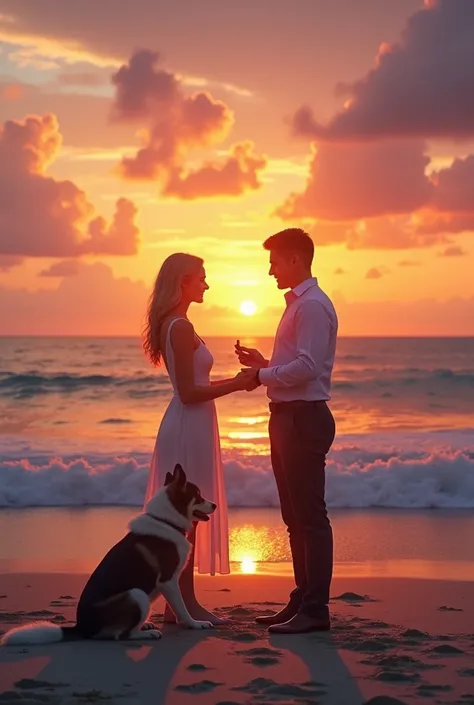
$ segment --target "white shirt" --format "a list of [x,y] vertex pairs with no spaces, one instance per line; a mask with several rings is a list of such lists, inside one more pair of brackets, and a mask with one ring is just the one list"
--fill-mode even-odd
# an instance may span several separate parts
[[287,304],[276,333],[272,356],[267,367],[260,370],[259,378],[263,385],[267,385],[267,395],[272,401],[319,400],[330,400],[331,375],[334,363],[338,325],[337,314],[331,301],[318,285],[317,279],[313,277],[306,280],[285,294]]

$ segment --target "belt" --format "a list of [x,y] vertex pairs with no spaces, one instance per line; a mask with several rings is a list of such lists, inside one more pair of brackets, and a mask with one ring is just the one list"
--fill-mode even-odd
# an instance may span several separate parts
[[326,404],[326,400],[293,400],[295,401],[279,402],[269,402],[269,408],[270,412],[289,411],[300,408],[309,408],[321,405]]

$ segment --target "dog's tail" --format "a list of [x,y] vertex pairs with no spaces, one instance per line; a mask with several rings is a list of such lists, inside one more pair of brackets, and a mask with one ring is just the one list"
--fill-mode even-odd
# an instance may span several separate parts
[[61,627],[50,622],[45,621],[41,621],[18,627],[11,630],[4,634],[1,639],[0,644],[5,646],[14,645],[35,645],[80,639],[81,637],[77,626],[71,627]]

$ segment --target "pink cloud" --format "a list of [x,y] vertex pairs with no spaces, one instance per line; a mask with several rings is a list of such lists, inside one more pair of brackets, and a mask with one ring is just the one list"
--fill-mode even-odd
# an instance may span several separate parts
[[14,255],[0,255],[0,271],[6,271],[20,265],[23,261],[23,257]]
[[398,249],[424,247],[447,241],[447,234],[474,230],[474,155],[455,159],[450,166],[426,175],[430,159],[425,152],[425,144],[417,140],[388,140],[348,143],[323,142],[319,145],[312,144],[313,155],[305,188],[300,192],[292,192],[274,213],[284,221],[314,221],[314,236],[318,244],[345,243],[349,249]]
[[432,193],[432,197],[427,206],[420,215],[418,227],[418,231],[425,234],[450,233],[456,233],[474,230],[474,155],[468,155],[466,158],[456,158],[450,166],[433,173],[430,178],[434,186]]
[[412,260],[402,260],[397,264],[401,267],[411,267],[418,266],[422,263],[420,261]]
[[432,179],[436,186],[432,206],[437,210],[450,213],[467,213],[474,214],[474,155],[470,155],[463,159],[459,158],[455,159],[451,165],[435,173],[432,177]]
[[0,254],[21,256],[70,257],[86,254],[134,255],[138,249],[138,230],[134,223],[136,212],[134,204],[126,199],[118,199],[112,222],[109,226],[101,216],[97,216],[85,193],[70,180],[60,181],[46,175],[47,167],[54,161],[62,141],[56,117],[51,115],[29,116],[20,122],[9,120],[0,129],[0,189],[3,205],[0,211]]
[[275,213],[285,220],[303,218],[333,220],[347,220],[401,213],[408,213],[421,207],[429,199],[432,186],[424,173],[430,159],[424,154],[424,143],[396,140],[364,144],[322,144],[315,149],[305,190],[301,193],[292,193]]
[[133,281],[128,278],[116,278],[109,267],[103,263],[87,264],[79,263],[77,274],[73,276],[63,276],[56,288],[30,291],[19,289],[14,290],[0,287],[0,298],[2,302],[2,330],[8,334],[53,335],[74,334],[95,335],[114,334],[119,335],[140,334],[149,290],[142,281]]
[[258,177],[258,171],[264,169],[266,165],[266,159],[255,155],[253,151],[254,144],[249,141],[234,145],[230,150],[231,156],[224,162],[207,162],[197,170],[187,172],[183,170],[172,172],[164,190],[164,195],[172,195],[185,200],[221,195],[236,196],[246,191],[259,189],[260,183]]
[[46,269],[40,272],[39,276],[44,277],[57,277],[59,278],[76,276],[80,270],[80,264],[77,260],[71,259],[69,260],[64,260],[56,262]]
[[137,123],[143,126],[142,135],[143,145],[133,157],[123,157],[119,170],[125,178],[140,180],[155,180],[160,182],[162,193],[185,199],[191,199],[225,195],[235,196],[261,187],[257,173],[266,167],[266,158],[253,154],[253,144],[246,142],[234,145],[226,159],[220,162],[207,162],[198,169],[188,169],[187,164],[191,151],[217,145],[227,137],[234,122],[233,114],[226,104],[213,98],[208,92],[198,92],[187,96],[179,79],[173,74],[158,67],[159,54],[148,50],[140,50],[133,54],[128,64],[122,66],[111,78],[117,91],[111,113],[111,122],[126,123]]
[[376,268],[370,268],[367,272],[365,278],[370,280],[371,279],[378,279],[382,277],[383,273],[380,269]]
[[399,43],[392,45],[382,44],[373,69],[354,83],[339,87],[339,93],[346,92],[349,96],[346,106],[325,125],[318,123],[309,107],[304,105],[293,117],[293,133],[314,139],[335,140],[361,140],[396,136],[460,138],[474,136],[474,5],[471,0],[431,0],[409,17]]
[[468,252],[462,248],[458,246],[453,245],[446,248],[441,254],[441,256],[448,257],[455,257],[464,256],[468,254]]

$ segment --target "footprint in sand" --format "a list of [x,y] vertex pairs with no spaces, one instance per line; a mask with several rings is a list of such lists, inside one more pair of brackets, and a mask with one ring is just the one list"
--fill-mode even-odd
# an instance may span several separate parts
[[430,653],[438,655],[452,655],[454,656],[464,654],[465,652],[457,647],[453,646],[449,644],[440,644],[430,649]]
[[367,595],[360,595],[356,593],[352,592],[345,592],[338,596],[331,598],[331,601],[341,601],[349,603],[377,602],[377,600]]
[[216,688],[224,684],[220,682],[215,682],[207,680],[202,681],[190,684],[181,684],[176,686],[174,690],[181,692],[192,694],[199,694],[212,692]]
[[236,651],[236,654],[246,656],[245,661],[257,667],[265,667],[278,664],[281,656],[283,655],[281,651],[264,647],[258,647],[249,649]]
[[461,608],[452,607],[443,605],[444,606],[437,607],[438,611],[451,612],[461,612],[465,611]]
[[264,698],[266,702],[273,702],[276,700],[287,700],[291,698],[297,699],[311,700],[318,696],[322,696],[326,694],[326,689],[323,684],[312,681],[305,682],[300,685],[289,683],[277,683],[271,679],[261,678],[257,678],[244,685],[231,688],[236,691],[246,692]]
[[193,664],[191,664],[186,668],[191,671],[197,672],[203,672],[201,671],[211,670],[211,669],[203,664],[197,663]]

